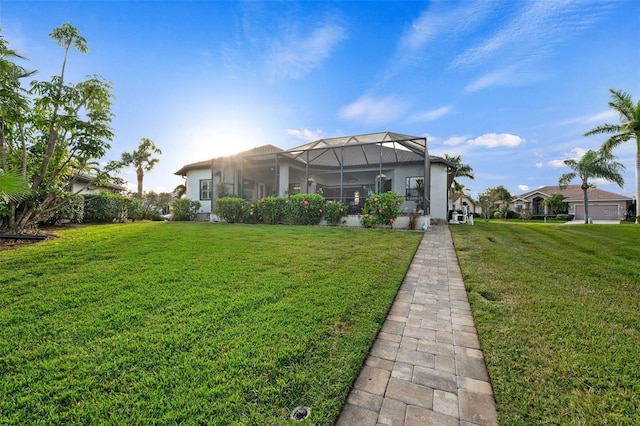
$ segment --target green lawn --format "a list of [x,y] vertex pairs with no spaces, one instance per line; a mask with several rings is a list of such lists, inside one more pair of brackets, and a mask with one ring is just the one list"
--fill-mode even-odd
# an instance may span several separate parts
[[147,222],[121,225],[93,226],[61,231],[56,239],[0,253],[0,424],[152,424],[178,423],[267,425],[288,423],[291,412],[299,404],[313,409],[305,424],[333,424],[400,284],[422,235],[418,233],[318,227],[250,226],[200,223]]
[[607,425],[640,425],[640,227],[632,224],[616,225],[563,225],[488,223],[478,220],[474,226],[455,226],[451,228],[478,331],[497,400],[500,423],[504,425]]

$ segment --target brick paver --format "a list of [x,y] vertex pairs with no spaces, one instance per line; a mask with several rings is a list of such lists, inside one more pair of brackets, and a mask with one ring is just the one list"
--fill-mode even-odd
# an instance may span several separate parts
[[336,423],[337,426],[388,425],[408,426],[413,425],[455,425],[460,426],[497,425],[496,405],[452,241],[448,226],[440,225],[431,227],[426,231],[389,313]]

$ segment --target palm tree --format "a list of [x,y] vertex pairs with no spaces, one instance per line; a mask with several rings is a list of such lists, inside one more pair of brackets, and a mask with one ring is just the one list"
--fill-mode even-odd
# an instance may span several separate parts
[[542,206],[547,207],[551,210],[552,214],[567,213],[568,209],[568,205],[564,200],[564,196],[561,194],[553,194],[547,198],[542,201]]
[[452,200],[454,194],[458,193],[461,194],[464,187],[464,185],[459,183],[458,178],[467,178],[472,180],[476,179],[471,165],[463,164],[460,155],[454,156],[450,156],[447,154],[445,154],[445,159],[452,163],[456,165],[456,169],[450,190],[450,195],[449,199]]
[[[461,199],[465,196],[468,196],[469,188],[465,186],[466,185],[460,183],[454,182],[450,190],[452,195],[452,201],[457,195],[460,200],[460,209],[462,209],[462,204],[463,200]],[[455,207],[455,201],[454,203],[454,209]]]
[[587,192],[590,187],[589,179],[595,178],[599,178],[616,183],[622,188],[624,184],[624,180],[620,173],[624,171],[625,167],[621,163],[613,161],[615,157],[609,152],[588,150],[580,160],[570,159],[563,162],[573,171],[562,175],[559,177],[559,187],[566,188],[571,181],[577,177],[581,180],[581,188],[584,194],[585,224],[589,224],[588,203],[588,197]]
[[183,197],[186,193],[186,185],[184,184],[179,184],[174,188],[173,193],[174,197],[179,199]]
[[137,149],[130,153],[123,153],[121,157],[121,161],[117,163],[121,166],[132,166],[136,168],[137,182],[137,195],[141,200],[143,189],[143,182],[144,174],[152,169],[159,160],[158,158],[151,158],[153,154],[162,154],[161,150],[157,148],[152,140],[148,138],[142,138],[140,143]]
[[603,124],[585,133],[585,137],[596,134],[612,134],[612,136],[602,144],[601,150],[611,153],[613,149],[619,145],[635,138],[636,146],[635,173],[635,187],[636,225],[640,220],[640,210],[638,206],[640,203],[640,100],[634,105],[630,95],[626,92],[610,89],[611,95],[611,100],[608,105],[619,114],[620,120],[620,124]]
[[12,171],[6,172],[0,169],[0,202],[8,203],[9,201],[18,202],[24,199],[29,193],[28,185],[27,182],[22,175]]

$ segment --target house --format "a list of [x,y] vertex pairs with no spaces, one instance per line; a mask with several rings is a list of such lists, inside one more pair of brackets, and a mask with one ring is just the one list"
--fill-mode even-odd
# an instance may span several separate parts
[[107,191],[117,193],[125,192],[128,189],[124,187],[110,182],[104,182],[96,183],[96,176],[81,172],[74,176],[69,183],[69,191],[73,194],[97,194],[101,191]]
[[451,201],[452,205],[452,210],[465,212],[467,213],[480,215],[482,211],[481,206],[474,201],[471,197],[465,194],[454,194]]
[[[515,211],[529,207],[534,215],[552,214],[548,206],[543,205],[544,200],[554,194],[561,194],[568,205],[568,213],[574,216],[574,220],[579,221],[584,221],[585,216],[584,211],[584,193],[580,185],[570,185],[562,189],[558,186],[545,186],[537,189],[514,197],[512,202],[512,206]],[[633,199],[630,197],[595,188],[590,188],[587,190],[589,209],[589,215],[591,220],[622,220],[626,217],[629,206],[633,203]]]
[[200,220],[213,220],[215,216],[215,201],[223,183],[227,193],[246,199],[258,199],[267,196],[286,196],[298,193],[319,193],[328,200],[340,201],[349,206],[349,214],[359,214],[369,194],[392,191],[406,197],[401,209],[409,211],[421,210],[429,219],[447,221],[448,189],[452,183],[455,164],[439,157],[429,156],[426,138],[389,132],[367,134],[322,139],[285,151],[273,145],[265,145],[230,156],[216,158],[186,165],[174,173],[186,179],[186,198],[200,201],[202,205],[199,214]]

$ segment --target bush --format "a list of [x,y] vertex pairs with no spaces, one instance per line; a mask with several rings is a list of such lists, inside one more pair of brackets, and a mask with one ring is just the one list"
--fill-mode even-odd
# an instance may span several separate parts
[[245,223],[262,223],[263,221],[260,206],[259,200],[255,200],[245,201],[243,200],[244,205],[243,206],[243,212],[242,221]]
[[278,224],[282,223],[286,220],[287,206],[287,199],[283,197],[277,197],[269,196],[257,202],[258,209],[260,213],[260,217],[263,222],[269,224]]
[[574,219],[574,215],[568,214],[560,214],[556,215],[555,219],[559,221],[571,221]]
[[365,227],[370,227],[378,225],[392,225],[400,212],[400,206],[404,198],[393,192],[386,192],[388,193],[374,194],[369,197],[365,203],[362,211],[363,215],[360,219],[361,224]]
[[506,218],[509,219],[516,219],[520,218],[520,213],[517,212],[512,210],[508,210],[507,213]]
[[195,219],[198,210],[201,206],[201,202],[183,198],[181,199],[175,199],[171,201],[172,219],[174,221],[191,221]]
[[84,218],[84,222],[125,222],[128,217],[128,210],[127,206],[128,200],[125,196],[105,191],[95,195],[85,195]]
[[137,220],[142,218],[142,210],[143,212],[142,204],[140,199],[136,197],[127,197],[125,202],[127,213],[127,217],[133,221]]
[[80,194],[65,193],[62,197],[60,207],[55,211],[42,220],[42,223],[53,224],[64,222],[69,222],[82,223],[84,219],[85,198]]
[[324,217],[329,224],[336,225],[340,223],[343,217],[347,215],[347,207],[339,201],[337,202],[329,202],[325,204],[324,213]]
[[245,206],[245,202],[243,199],[235,197],[225,197],[223,198],[218,198],[216,202],[216,214],[222,219],[229,223],[238,223],[243,221],[243,211]]
[[290,222],[294,224],[313,225],[317,225],[321,220],[323,216],[325,204],[324,199],[320,194],[294,194],[289,198],[287,210]]

